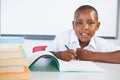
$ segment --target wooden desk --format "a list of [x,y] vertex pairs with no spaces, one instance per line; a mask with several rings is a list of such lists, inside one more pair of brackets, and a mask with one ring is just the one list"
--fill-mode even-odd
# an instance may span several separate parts
[[[102,63],[94,62],[99,66],[101,67],[106,71],[102,73],[94,72],[58,72],[57,73],[56,68],[54,72],[53,70],[54,68],[51,67],[51,71],[50,69],[48,70],[44,70],[46,69],[39,71],[41,70],[37,71],[32,71],[31,74],[31,80],[120,80],[120,64],[114,64],[106,63]],[[45,63],[44,65],[46,65]]]

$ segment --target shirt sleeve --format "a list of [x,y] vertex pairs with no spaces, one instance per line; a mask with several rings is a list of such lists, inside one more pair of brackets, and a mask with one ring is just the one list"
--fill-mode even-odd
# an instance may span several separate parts
[[97,51],[106,52],[111,52],[115,51],[120,50],[120,46],[117,45],[107,40],[99,38],[98,40],[97,38],[97,46],[99,50]]

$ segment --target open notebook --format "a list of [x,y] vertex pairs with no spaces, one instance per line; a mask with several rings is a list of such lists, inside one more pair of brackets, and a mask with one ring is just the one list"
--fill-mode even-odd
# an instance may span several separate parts
[[55,64],[58,70],[58,71],[62,72],[60,71],[66,71],[75,72],[73,71],[77,72],[75,71],[80,72],[103,72],[104,71],[101,67],[97,66],[94,62],[90,61],[80,61],[72,60],[68,62],[66,61],[61,60],[55,57],[52,53],[44,51],[37,51],[39,52],[35,52],[30,58],[29,56],[29,68],[31,69],[34,64],[40,59],[44,57],[52,59],[51,60],[51,62],[54,66]]

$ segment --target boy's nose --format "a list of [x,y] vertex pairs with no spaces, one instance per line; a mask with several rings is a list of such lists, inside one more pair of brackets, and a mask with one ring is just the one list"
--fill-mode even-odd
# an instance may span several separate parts
[[82,28],[83,30],[87,30],[88,29],[88,25],[86,24],[84,24]]

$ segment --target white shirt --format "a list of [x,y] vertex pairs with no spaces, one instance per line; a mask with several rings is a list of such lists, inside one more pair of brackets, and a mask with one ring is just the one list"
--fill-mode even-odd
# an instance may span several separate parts
[[[69,31],[62,33],[64,34],[58,35],[56,36],[54,40],[51,44],[52,45],[49,45],[46,49],[46,51],[54,51],[55,52],[67,50],[67,48],[65,46],[66,44],[69,48],[70,49],[74,49],[76,52],[76,49],[81,47],[79,44],[78,38],[77,37],[74,31],[75,30],[69,30]],[[120,47],[112,43],[111,43],[104,39],[97,37],[93,36],[95,37],[92,37],[89,43],[84,49],[85,49],[96,52],[109,52],[113,51],[120,50]]]

